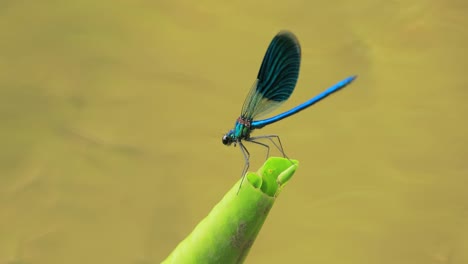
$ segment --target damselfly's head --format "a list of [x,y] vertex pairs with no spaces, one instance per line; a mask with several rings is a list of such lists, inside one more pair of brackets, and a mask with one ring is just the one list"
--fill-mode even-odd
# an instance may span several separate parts
[[235,131],[231,130],[229,132],[225,134],[222,138],[222,143],[227,146],[229,146],[235,141],[234,138],[234,132]]

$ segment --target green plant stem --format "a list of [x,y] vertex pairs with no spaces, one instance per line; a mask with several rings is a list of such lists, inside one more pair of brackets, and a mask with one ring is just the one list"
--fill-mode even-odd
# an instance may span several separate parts
[[216,206],[212,210],[174,250],[162,263],[242,263],[246,257],[277,197],[286,183],[290,180],[298,165],[298,161],[275,157],[270,157],[256,173],[249,172],[238,194],[237,193],[241,181],[239,180]]

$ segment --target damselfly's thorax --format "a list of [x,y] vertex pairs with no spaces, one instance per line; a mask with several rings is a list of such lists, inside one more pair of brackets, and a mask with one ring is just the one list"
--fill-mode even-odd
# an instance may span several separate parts
[[234,128],[227,133],[223,136],[222,141],[223,144],[228,146],[241,140],[248,139],[250,136],[250,134],[253,129],[251,126],[252,120],[247,119],[242,117],[239,117],[236,121]]

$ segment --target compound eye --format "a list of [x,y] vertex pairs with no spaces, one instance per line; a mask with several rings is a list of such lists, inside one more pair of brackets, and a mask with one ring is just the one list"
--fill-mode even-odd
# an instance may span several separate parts
[[230,138],[226,135],[225,134],[222,138],[222,143],[225,145],[230,145],[231,143],[231,142]]

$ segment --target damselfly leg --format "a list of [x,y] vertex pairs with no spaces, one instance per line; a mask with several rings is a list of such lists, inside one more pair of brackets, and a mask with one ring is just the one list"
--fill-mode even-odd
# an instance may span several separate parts
[[239,141],[239,147],[244,157],[244,162],[245,160],[244,166],[241,177],[242,177],[241,180],[237,193],[238,194],[239,192],[246,175],[248,169],[250,164],[249,157],[250,159],[250,154],[246,147],[243,145],[241,141]]
[[[289,161],[289,159],[285,153],[279,136],[274,134],[269,134],[271,135],[261,135],[259,136],[251,137],[245,141],[249,142],[254,142],[259,143],[259,142],[255,140],[259,139],[267,139],[280,151],[284,158],[287,158]],[[269,156],[269,146],[267,145],[268,147],[267,159]],[[273,139],[274,138],[276,138],[279,144],[276,143]],[[266,145],[267,144],[262,144],[262,145]]]
[[[264,135],[253,137],[251,137],[247,139],[244,140],[247,142],[257,144],[262,146],[266,148],[267,150],[266,159],[268,159],[270,150],[270,146],[267,144],[257,141],[259,139],[266,139],[270,141],[281,153],[283,157],[287,159],[293,164],[293,163],[285,153],[279,136],[271,134],[272,135]],[[238,142],[241,151],[244,157],[245,162],[241,177],[242,177],[237,194],[238,194],[245,178],[245,177],[250,165],[250,153],[241,141]],[[272,139],[276,138],[278,142],[279,143],[277,143]]]

